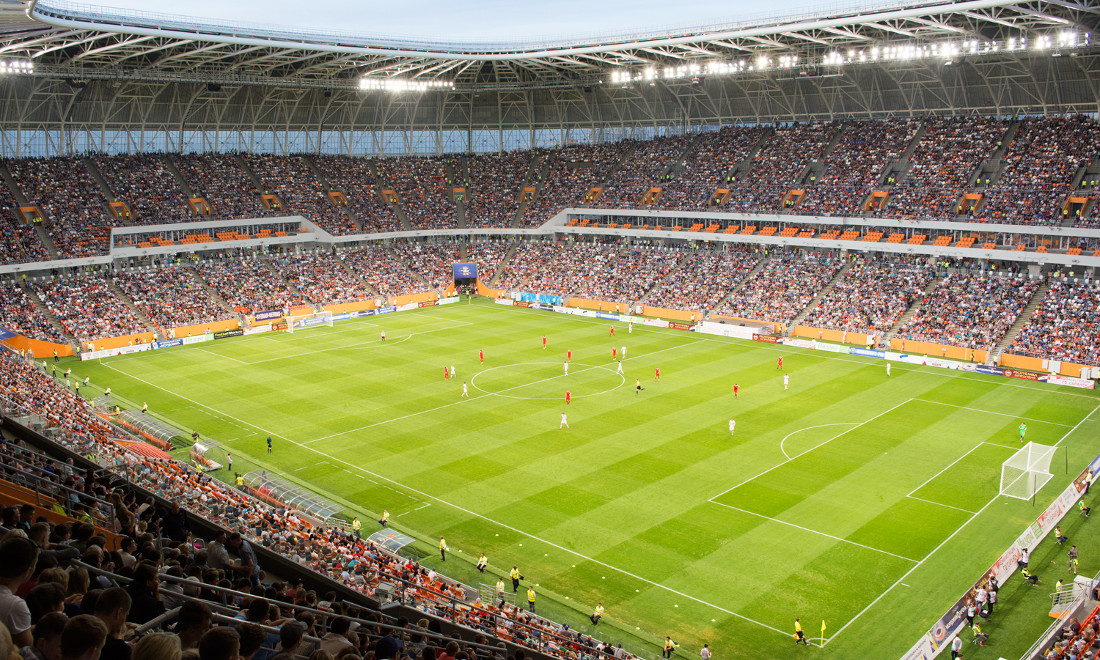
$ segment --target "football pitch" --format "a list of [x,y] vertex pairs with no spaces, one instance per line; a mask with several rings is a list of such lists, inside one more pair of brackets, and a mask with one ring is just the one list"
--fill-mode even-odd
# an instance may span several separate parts
[[[667,634],[683,645],[677,657],[693,659],[704,641],[722,658],[790,658],[795,616],[818,647],[798,652],[823,658],[896,658],[903,654],[1100,450],[1100,398],[1077,389],[895,363],[888,378],[883,361],[635,325],[633,331],[610,322],[477,301],[340,322],[336,326],[235,338],[72,365],[76,373],[175,424],[221,442],[233,453],[236,470],[267,469],[340,503],[372,532],[382,508],[390,510],[392,528],[418,538],[426,564],[471,583],[493,583],[516,563],[538,593],[538,611],[589,631],[588,613],[601,600],[608,614],[594,634],[655,658],[657,640]],[[998,496],[1001,463],[1018,450],[1021,421],[1030,441],[1063,446],[1037,504]],[[494,576],[479,576],[471,564],[484,551]],[[1100,561],[1082,552],[1083,575],[1097,571]],[[452,549],[444,565],[436,548],[441,535]],[[620,376],[611,352],[627,348]],[[458,377],[444,381],[444,368],[454,365]],[[568,375],[563,370],[567,350],[573,352]],[[565,412],[570,429],[558,429]]]

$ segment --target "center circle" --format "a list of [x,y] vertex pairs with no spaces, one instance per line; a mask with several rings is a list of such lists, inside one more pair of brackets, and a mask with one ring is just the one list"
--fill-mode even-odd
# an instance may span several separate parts
[[616,372],[616,366],[593,365],[576,362],[569,363],[569,373],[566,374],[562,362],[541,361],[503,365],[482,370],[471,378],[470,385],[483,393],[521,400],[563,400],[566,390],[570,391],[572,398],[577,399],[605,394],[623,386],[626,377]]

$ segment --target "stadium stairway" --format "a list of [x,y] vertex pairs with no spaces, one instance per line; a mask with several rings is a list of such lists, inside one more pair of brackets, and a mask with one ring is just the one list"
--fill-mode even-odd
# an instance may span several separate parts
[[157,339],[163,341],[167,338],[163,330],[157,325],[137,307],[133,301],[122,289],[118,284],[113,277],[107,277],[107,282],[110,289],[116,296],[134,315],[149,331],[153,332]]
[[[325,193],[334,192],[335,188],[330,184],[314,160],[309,156],[301,156],[302,160],[312,172],[320,184],[322,189]],[[337,205],[328,197],[330,203],[349,221],[358,233],[362,232],[362,226],[356,215],[352,213],[349,207]]]
[[251,168],[244,157],[239,153],[233,153],[232,156],[238,167],[252,183],[257,194],[265,194],[265,189],[259,178]]
[[[730,299],[742,290],[749,281],[753,279],[768,262],[768,258],[761,258],[758,262],[740,281],[735,284],[733,288],[714,305],[712,309],[719,309]],[[707,312],[706,317],[710,317],[710,312]]]
[[467,228],[466,213],[466,206],[465,197],[461,200],[456,200],[455,205],[455,210],[456,228]]
[[[96,183],[100,190],[104,196],[104,204],[118,199],[109,186],[91,157],[85,157],[82,161],[90,175]],[[115,215],[108,210],[112,217]]]
[[161,161],[189,200],[195,197],[193,190],[189,185],[170,157],[166,154],[160,154]]
[[378,292],[357,272],[346,264],[342,258],[338,256],[336,260],[344,271],[351,277],[357,281],[373,296],[379,296]]
[[215,302],[234,317],[240,320],[240,316],[234,308],[212,287],[209,284],[192,265],[183,266]]
[[521,227],[528,207],[531,201],[539,195],[549,174],[552,158],[548,155],[541,156],[537,154],[532,159],[526,172],[524,181],[521,187],[521,191],[526,188],[531,187],[535,188],[534,196],[530,201],[526,200],[520,202],[509,226],[515,228]]
[[933,278],[921,293],[914,300],[910,306],[906,311],[883,337],[880,346],[889,346],[892,339],[913,317],[920,308],[923,301],[924,301],[946,277],[941,278]]
[[72,343],[73,337],[68,333],[60,322],[58,318],[41,299],[33,289],[24,282],[21,285],[24,291],[34,306],[44,318],[46,318],[52,328],[61,336],[66,338]]
[[676,263],[650,286],[633,304],[644,304],[649,295],[660,287],[666,279],[679,270],[690,260],[694,258],[695,254],[687,250],[681,250],[680,255]]
[[790,336],[795,326],[799,325],[816,307],[835,286],[849,269],[853,266],[854,262],[848,261],[840,268],[836,274],[809,302],[787,326],[787,336]]
[[1011,344],[1034,315],[1051,287],[1049,280],[1044,280],[1036,290],[1031,298],[1012,325],[990,353],[987,364],[996,364],[1002,354]]
[[518,245],[519,244],[513,243],[509,247],[497,267],[493,277],[487,285],[491,288],[496,287],[499,279],[506,269],[514,255]]
[[[399,201],[398,203],[390,204],[394,212],[400,223],[400,231],[409,231],[413,229]],[[370,162],[368,165],[374,179],[376,185],[379,191],[393,189],[391,185],[384,180],[374,163]]]

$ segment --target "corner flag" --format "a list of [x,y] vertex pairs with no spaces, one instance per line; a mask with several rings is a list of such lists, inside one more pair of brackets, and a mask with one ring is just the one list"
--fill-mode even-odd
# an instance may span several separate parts
[[822,621],[821,630],[821,634],[823,641],[826,630],[826,625],[825,620]]

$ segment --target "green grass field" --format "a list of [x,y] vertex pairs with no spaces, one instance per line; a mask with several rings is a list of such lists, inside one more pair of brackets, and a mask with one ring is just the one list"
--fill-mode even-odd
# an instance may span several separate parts
[[[783,658],[791,656],[793,620],[799,616],[812,639],[826,620],[825,646],[797,651],[820,658],[897,658],[983,572],[1069,480],[1064,463],[1033,505],[997,495],[1001,463],[1020,447],[1016,427],[1025,420],[1030,441],[1066,445],[1072,475],[1100,450],[1100,416],[1089,417],[1100,401],[1093,393],[967,373],[896,365],[888,378],[882,361],[674,331],[616,324],[615,338],[608,338],[609,322],[474,302],[336,323],[336,327],[231,339],[72,366],[75,372],[165,419],[224,443],[233,453],[237,470],[261,468],[284,475],[347,507],[371,531],[379,511],[388,507],[394,528],[419,538],[428,564],[471,583],[479,581],[471,563],[483,550],[498,574],[517,564],[539,593],[538,610],[587,631],[590,608],[602,600],[608,615],[596,634],[654,658],[658,638],[670,633],[691,659],[705,640],[721,658]],[[625,379],[616,374],[610,348],[626,345]],[[434,547],[442,534],[453,551],[443,566]],[[1010,633],[996,634],[1003,645],[981,657],[1007,656]],[[1093,574],[1100,560],[1082,550],[1082,573]],[[443,368],[455,365],[459,379],[444,383]],[[566,350],[574,351],[569,376],[561,372]],[[571,430],[559,430],[560,413],[567,411]],[[274,437],[274,453],[266,455],[264,438]],[[470,398],[460,398],[463,380],[470,382]],[[635,394],[635,377],[646,389]]]

